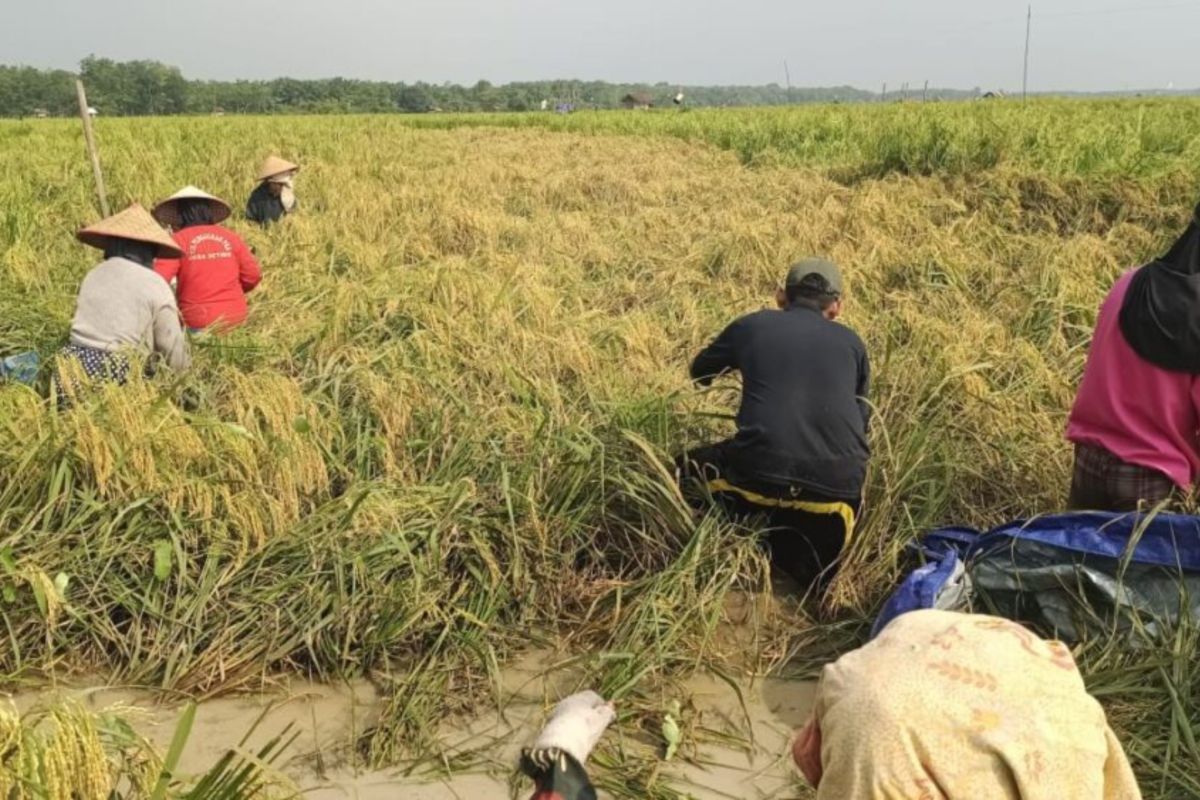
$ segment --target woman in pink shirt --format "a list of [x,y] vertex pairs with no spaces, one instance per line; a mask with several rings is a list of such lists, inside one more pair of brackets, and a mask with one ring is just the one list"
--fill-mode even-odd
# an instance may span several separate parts
[[1200,269],[1200,205],[1190,226],[1170,251],[1159,260],[1121,276],[1102,305],[1082,382],[1070,418],[1066,437],[1075,444],[1075,465],[1069,504],[1072,509],[1127,511],[1166,500],[1177,494],[1190,492],[1200,471]]

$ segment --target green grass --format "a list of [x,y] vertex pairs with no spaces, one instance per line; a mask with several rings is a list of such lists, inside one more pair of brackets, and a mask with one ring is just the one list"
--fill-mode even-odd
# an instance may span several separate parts
[[568,115],[541,113],[513,114],[434,114],[403,118],[405,123],[417,128],[454,129],[465,127],[524,127],[601,135],[664,135],[705,142],[735,153],[744,164],[779,163],[818,167],[848,181],[875,178],[891,173],[967,175],[1005,165],[1062,177],[1157,177],[1179,169],[1193,170],[1200,159],[1200,100],[1139,99],[1118,101],[1040,100],[1026,105],[1013,100],[943,104],[843,105],[808,105],[790,108],[671,110],[647,112],[578,112]]

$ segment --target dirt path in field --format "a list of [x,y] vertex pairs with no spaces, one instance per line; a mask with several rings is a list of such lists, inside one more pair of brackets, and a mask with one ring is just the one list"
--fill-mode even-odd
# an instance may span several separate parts
[[[507,669],[502,679],[506,706],[501,714],[493,708],[475,718],[448,721],[439,733],[468,771],[456,767],[452,777],[439,777],[437,765],[424,764],[407,775],[400,771],[372,772],[347,763],[347,742],[375,722],[381,710],[380,696],[369,682],[333,686],[283,680],[276,691],[259,695],[222,698],[200,704],[180,771],[193,775],[210,766],[253,728],[245,747],[253,751],[291,724],[299,737],[278,765],[309,800],[457,800],[512,797],[508,779],[521,747],[530,740],[545,717],[546,701],[558,695],[541,668],[546,659],[531,657]],[[727,742],[714,733],[702,738],[709,743],[682,752],[687,758],[663,767],[676,790],[698,800],[797,798],[795,773],[786,756],[791,730],[802,723],[811,705],[812,684],[766,679],[740,686],[745,708],[734,689],[719,679],[700,677],[687,684],[683,701],[691,700],[696,728],[737,734]],[[148,693],[108,688],[72,688],[58,690],[82,699],[88,707],[99,710],[116,705],[134,708],[133,727],[166,751],[180,710],[155,704]],[[47,703],[57,690],[43,690],[14,696],[19,709]],[[515,796],[524,799],[531,791],[524,781]]]

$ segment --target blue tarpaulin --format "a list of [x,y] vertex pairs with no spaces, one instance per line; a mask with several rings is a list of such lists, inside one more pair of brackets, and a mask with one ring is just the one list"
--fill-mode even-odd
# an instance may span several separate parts
[[40,365],[40,360],[36,352],[29,351],[0,359],[0,380],[10,380],[31,385],[36,381],[37,376]]
[[1128,627],[1135,616],[1146,627],[1176,620],[1184,612],[1200,620],[1200,517],[1175,514],[1122,514],[1086,512],[1045,516],[1012,523],[984,532],[963,528],[947,528],[929,534],[919,545],[926,563],[908,576],[887,602],[874,627],[876,634],[895,616],[921,608],[964,608],[970,605],[1052,630],[1060,639],[1075,640],[1082,636],[1082,626],[1100,624],[1110,629]]

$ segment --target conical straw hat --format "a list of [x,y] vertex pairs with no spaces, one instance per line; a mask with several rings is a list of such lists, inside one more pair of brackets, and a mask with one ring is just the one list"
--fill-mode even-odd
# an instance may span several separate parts
[[257,179],[261,182],[281,174],[294,171],[298,171],[301,168],[297,165],[274,155],[271,155],[266,159],[261,168]]
[[219,223],[230,217],[231,211],[230,206],[224,201],[193,186],[189,185],[156,205],[152,212],[154,217],[161,223],[174,229],[180,228],[182,224],[178,200],[204,200],[208,202],[212,210],[213,225]]
[[135,203],[121,212],[82,229],[77,234],[77,239],[86,244],[103,250],[111,239],[125,239],[149,243],[157,246],[159,258],[176,258],[182,255],[182,251],[145,208]]

